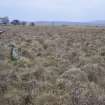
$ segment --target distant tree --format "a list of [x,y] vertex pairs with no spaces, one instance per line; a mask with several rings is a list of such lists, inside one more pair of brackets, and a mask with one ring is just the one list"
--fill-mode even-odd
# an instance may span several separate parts
[[22,20],[21,25],[26,25],[28,23],[24,21],[23,22]]
[[4,25],[10,24],[9,23],[9,18],[7,17],[2,17],[4,18],[0,18],[0,23]]
[[18,20],[13,20],[11,23],[11,24],[16,25],[20,25],[20,21]]
[[35,23],[34,22],[30,22],[30,26],[35,26]]

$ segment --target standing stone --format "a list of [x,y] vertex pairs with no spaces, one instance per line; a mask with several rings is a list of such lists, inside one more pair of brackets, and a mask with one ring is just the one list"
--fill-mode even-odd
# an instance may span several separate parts
[[13,45],[12,44],[11,53],[11,58],[12,60],[16,60],[20,59],[21,55],[21,48],[17,48]]

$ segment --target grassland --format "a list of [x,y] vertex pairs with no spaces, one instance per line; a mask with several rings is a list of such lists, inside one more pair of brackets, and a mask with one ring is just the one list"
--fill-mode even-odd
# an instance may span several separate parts
[[[105,105],[105,28],[93,27],[89,27],[55,26],[37,26],[33,27],[29,26],[0,26],[0,30],[5,30],[5,33],[0,35],[0,105]],[[11,60],[10,52],[11,50],[10,45],[14,43],[17,48],[21,48],[22,51],[21,60]]]

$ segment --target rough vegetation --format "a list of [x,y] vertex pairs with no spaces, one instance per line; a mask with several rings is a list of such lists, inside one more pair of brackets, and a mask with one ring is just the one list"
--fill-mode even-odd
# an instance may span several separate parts
[[[85,27],[55,26],[37,26],[33,27],[29,26],[1,26],[0,29],[6,31],[0,35],[0,105],[105,105],[105,29],[96,27]],[[21,54],[18,59],[11,59],[11,45],[15,45],[16,49],[21,48]],[[18,54],[18,49],[17,52]]]

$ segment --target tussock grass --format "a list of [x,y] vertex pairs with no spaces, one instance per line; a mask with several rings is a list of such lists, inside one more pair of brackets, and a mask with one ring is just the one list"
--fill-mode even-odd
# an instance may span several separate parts
[[[58,26],[60,27],[54,26],[37,26],[33,27],[13,26],[0,26],[1,29],[8,29],[8,31],[4,33],[0,36],[0,105],[105,105],[105,45],[104,47],[105,41],[105,28],[89,27],[76,27]],[[9,46],[11,43],[15,43],[16,47],[21,49],[22,53],[20,59],[12,61],[10,57],[10,53],[11,49]]]

